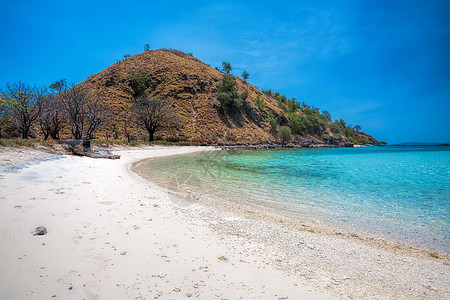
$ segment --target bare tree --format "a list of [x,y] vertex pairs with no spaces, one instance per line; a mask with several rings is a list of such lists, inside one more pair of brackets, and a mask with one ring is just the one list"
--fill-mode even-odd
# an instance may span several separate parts
[[43,100],[42,111],[39,121],[39,124],[42,132],[44,135],[44,140],[47,140],[49,136],[55,140],[59,140],[59,134],[61,129],[63,125],[64,118],[60,101],[58,100],[59,95],[50,95]]
[[169,106],[168,102],[163,99],[153,99],[146,96],[141,96],[135,100],[134,104],[132,107],[132,111],[136,124],[146,129],[149,135],[149,141],[153,141],[155,132],[163,128],[175,127],[178,123],[178,117],[175,113]]
[[0,138],[2,138],[2,134],[4,129],[8,126],[9,121],[8,108],[6,102],[3,98],[1,94],[0,95]]
[[39,124],[42,132],[44,135],[44,140],[47,140],[49,136],[55,140],[59,140],[59,133],[63,126],[64,118],[63,110],[60,99],[61,95],[60,94],[68,88],[66,81],[66,79],[62,79],[55,82],[48,87],[52,93],[48,95],[43,103],[42,108],[42,112],[39,120]]
[[70,88],[64,91],[59,94],[62,107],[66,114],[67,122],[75,139],[91,138],[95,130],[106,122],[109,115],[109,110],[102,102],[101,98],[91,90],[77,85]]
[[131,110],[127,110],[121,115],[121,119],[122,118],[124,123],[123,126],[123,133],[127,138],[127,142],[130,143],[131,141],[131,136],[130,127],[133,122],[133,116],[134,118],[133,111]]
[[7,84],[5,91],[1,92],[2,101],[4,101],[8,109],[7,110],[14,121],[16,126],[21,131],[23,139],[28,139],[32,125],[38,120],[42,110],[42,103],[47,91],[43,88],[32,87],[19,81],[11,84]]
[[361,129],[361,126],[359,125],[355,125],[354,128],[358,133]]

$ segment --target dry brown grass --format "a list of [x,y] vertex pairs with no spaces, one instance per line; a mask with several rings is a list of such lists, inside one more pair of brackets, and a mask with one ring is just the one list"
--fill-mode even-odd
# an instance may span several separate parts
[[[113,133],[112,128],[114,123],[122,132],[124,114],[132,102],[132,90],[129,85],[131,72],[146,72],[149,76],[152,84],[147,90],[151,97],[167,99],[181,120],[179,128],[170,131],[166,130],[157,133],[157,138],[178,142],[211,143],[217,144],[224,143],[253,143],[276,139],[270,134],[268,120],[261,117],[262,112],[257,109],[254,100],[258,94],[264,99],[267,104],[265,111],[279,113],[281,112],[275,100],[264,94],[254,86],[239,78],[237,80],[240,92],[248,92],[247,100],[251,106],[252,114],[240,113],[229,115],[221,115],[214,106],[220,104],[217,100],[217,86],[222,82],[223,74],[195,58],[177,50],[167,49],[159,49],[144,52],[112,65],[103,71],[91,76],[85,81],[79,84],[85,85],[99,92],[113,112],[115,118],[109,125],[104,127],[96,134],[98,138],[105,138]],[[132,131],[135,138],[142,139],[146,132],[134,127]]]

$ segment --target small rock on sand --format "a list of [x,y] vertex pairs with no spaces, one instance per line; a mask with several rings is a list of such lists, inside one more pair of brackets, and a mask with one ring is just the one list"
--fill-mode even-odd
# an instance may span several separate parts
[[43,235],[47,234],[47,230],[44,226],[40,226],[36,228],[33,234],[34,235]]

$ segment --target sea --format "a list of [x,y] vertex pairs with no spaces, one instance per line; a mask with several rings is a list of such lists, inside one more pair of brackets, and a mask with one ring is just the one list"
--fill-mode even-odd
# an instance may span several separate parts
[[377,147],[306,149],[292,149],[225,151],[204,151],[191,154],[147,160],[139,166],[139,172],[151,180],[188,198],[184,203],[195,203],[195,199],[212,199],[232,204],[257,204],[261,207],[267,206],[293,218],[315,220],[327,223],[340,229],[365,233],[386,239],[450,253],[450,146],[384,146]]

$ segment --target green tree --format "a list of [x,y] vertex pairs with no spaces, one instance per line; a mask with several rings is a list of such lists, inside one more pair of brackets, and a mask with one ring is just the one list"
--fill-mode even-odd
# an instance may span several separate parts
[[360,144],[364,145],[368,143],[367,139],[366,139],[363,137],[359,138],[357,141],[357,143]]
[[355,125],[354,128],[358,133],[361,129],[361,126],[359,125]]
[[285,144],[290,141],[292,140],[292,136],[291,129],[287,126],[281,126],[279,130],[278,137],[282,139],[283,144]]
[[264,99],[259,95],[257,95],[255,99],[255,103],[259,110],[263,110],[266,106],[266,103]]
[[333,122],[330,126],[330,129],[332,133],[336,135],[342,133],[342,129],[340,125],[340,122],[338,121]]
[[322,111],[322,113],[327,119],[327,120],[331,122],[331,114],[327,111]]
[[308,108],[304,108],[303,112],[304,112],[305,115],[312,116],[317,116],[320,114],[314,109]]
[[149,86],[149,75],[145,72],[135,73],[133,70],[131,73],[130,87],[132,88],[134,98],[137,98],[143,95],[145,91]]
[[123,59],[126,59],[132,56],[129,54],[125,54],[124,56],[123,54]]
[[272,115],[274,114],[269,114],[269,123],[271,127],[271,131],[274,133],[275,133],[277,128],[278,118],[274,116]]
[[349,126],[346,126],[344,129],[344,134],[347,138],[348,140],[353,141],[354,141],[355,137],[355,134],[354,129]]
[[325,130],[327,126],[327,124],[325,116],[321,115],[318,113],[315,115],[311,115],[307,116],[307,118],[310,124],[308,130],[309,133],[315,135],[322,135],[322,134]]
[[144,47],[144,51],[149,51],[150,49],[150,45],[149,44],[145,44]]
[[293,99],[289,101],[288,107],[288,111],[291,113],[295,113],[300,107],[300,103],[296,101]]
[[268,96],[272,96],[272,92],[269,88],[269,90],[262,90],[263,93]]
[[293,132],[297,134],[307,134],[311,126],[311,124],[308,118],[294,113],[292,113],[288,115],[288,120],[291,126]]
[[248,79],[250,74],[246,71],[244,70],[242,74],[242,78],[245,80],[247,80]]
[[237,90],[237,85],[235,76],[226,74],[223,78],[222,84],[218,86],[219,93],[217,98],[221,104],[221,108],[225,111],[226,110],[232,110],[236,108],[240,108],[243,104],[248,95],[246,92],[240,94]]
[[190,52],[186,54],[192,57],[194,56],[192,52]]
[[49,89],[54,93],[59,93],[67,89],[67,84],[66,79],[60,79],[60,80],[55,82],[49,86]]
[[222,62],[222,71],[228,74],[230,74],[230,73],[232,69],[231,64],[227,62]]

